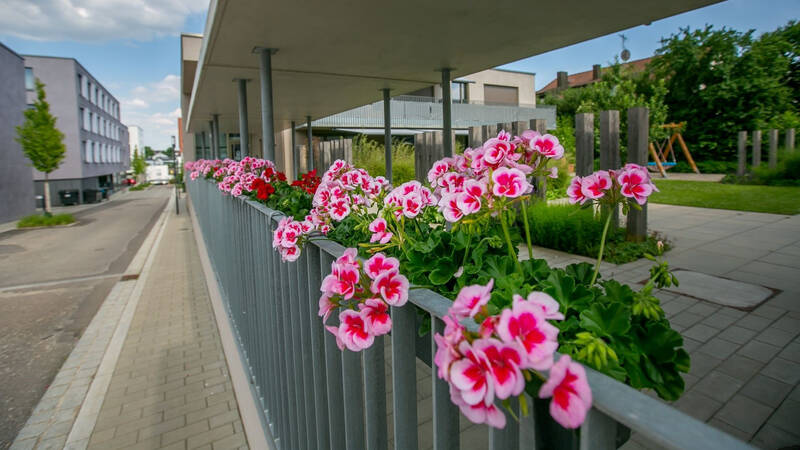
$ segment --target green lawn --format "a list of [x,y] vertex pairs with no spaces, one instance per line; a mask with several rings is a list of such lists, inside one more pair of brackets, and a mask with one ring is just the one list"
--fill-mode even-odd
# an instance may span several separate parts
[[747,211],[792,215],[800,213],[800,187],[782,187],[770,186],[725,184],[710,182],[670,180],[654,180],[660,192],[654,193],[650,198],[651,202],[656,203],[711,208]]

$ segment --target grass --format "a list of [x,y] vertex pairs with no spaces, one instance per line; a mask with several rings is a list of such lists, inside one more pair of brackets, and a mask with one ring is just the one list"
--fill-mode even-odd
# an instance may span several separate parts
[[800,187],[789,187],[727,184],[695,181],[665,180],[654,180],[660,192],[652,194],[649,201],[653,203],[756,212],[793,215],[800,213]]
[[[529,209],[529,220],[532,242],[536,245],[575,254],[596,258],[598,253],[604,224],[594,213],[592,209],[583,209],[574,205],[562,204],[548,205],[543,202],[539,202]],[[639,243],[625,241],[625,229],[618,228],[609,230],[607,242],[604,251],[604,261],[621,264],[637,260],[643,257],[645,253],[655,254],[657,249],[657,238],[650,236],[645,242]],[[522,223],[517,226],[522,229]]]
[[133,186],[129,188],[129,191],[139,191],[144,190],[150,186],[151,185],[149,182],[145,182],[145,183],[138,184]]
[[66,225],[76,222],[74,218],[71,214],[59,214],[50,216],[40,215],[31,215],[20,219],[17,225],[18,228],[43,227]]

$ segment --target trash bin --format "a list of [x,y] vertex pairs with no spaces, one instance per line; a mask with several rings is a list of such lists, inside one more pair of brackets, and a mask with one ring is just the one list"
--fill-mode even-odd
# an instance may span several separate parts
[[77,205],[79,202],[79,190],[75,189],[76,190],[60,190],[59,195],[60,201],[63,206]]
[[101,199],[101,195],[99,190],[95,189],[84,189],[83,193],[83,197],[84,203],[98,203]]
[[106,188],[101,188],[100,191],[101,191],[102,199],[105,200],[109,198],[109,195],[110,189]]
[[36,195],[35,198],[35,207],[38,209],[44,209],[45,206],[44,201],[44,196],[40,195]]

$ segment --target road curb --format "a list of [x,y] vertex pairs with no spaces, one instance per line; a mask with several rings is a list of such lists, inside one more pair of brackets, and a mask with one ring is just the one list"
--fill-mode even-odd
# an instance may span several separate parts
[[171,203],[167,202],[158,220],[148,234],[122,278],[116,283],[32,413],[12,444],[11,449],[60,448],[83,449],[87,446],[132,318],[147,277],[149,263],[154,256],[169,217]]

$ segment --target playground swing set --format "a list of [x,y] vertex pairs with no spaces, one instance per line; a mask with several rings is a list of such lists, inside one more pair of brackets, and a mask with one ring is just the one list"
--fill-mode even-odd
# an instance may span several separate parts
[[670,136],[662,141],[649,142],[649,151],[652,161],[648,162],[648,169],[654,172],[658,171],[663,178],[667,178],[666,171],[677,164],[673,143],[677,141],[681,148],[686,159],[695,173],[701,174],[695,163],[681,134],[681,130],[685,127],[685,122],[679,123],[672,123],[661,125],[660,127],[671,131]]

